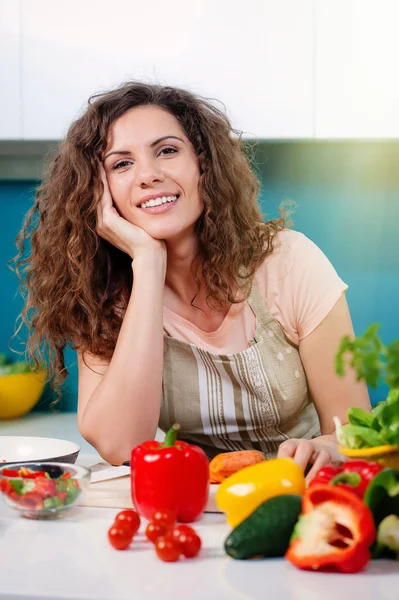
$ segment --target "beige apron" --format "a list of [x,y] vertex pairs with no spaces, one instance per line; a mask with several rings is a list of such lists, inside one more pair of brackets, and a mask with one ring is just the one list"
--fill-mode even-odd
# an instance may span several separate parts
[[309,439],[320,434],[319,420],[314,406],[309,396],[306,378],[297,347],[288,340],[280,324],[269,312],[254,282],[248,301],[256,317],[256,331],[253,339],[249,341],[250,347],[238,353],[222,355],[213,354],[194,345],[164,335],[164,363],[162,397],[159,427],[165,432],[175,423],[179,423],[181,428],[180,438],[202,447],[210,458],[221,452],[249,449],[261,450],[267,457],[274,457],[280,443],[289,438],[302,438]]

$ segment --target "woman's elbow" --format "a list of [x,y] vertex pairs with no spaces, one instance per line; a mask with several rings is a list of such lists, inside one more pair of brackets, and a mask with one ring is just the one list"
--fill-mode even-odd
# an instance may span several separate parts
[[119,466],[124,462],[130,460],[130,450],[125,447],[121,447],[117,440],[113,440],[104,442],[99,439],[100,436],[95,435],[90,429],[86,427],[84,423],[79,423],[78,425],[80,433],[85,440],[96,450],[103,460],[115,466]]

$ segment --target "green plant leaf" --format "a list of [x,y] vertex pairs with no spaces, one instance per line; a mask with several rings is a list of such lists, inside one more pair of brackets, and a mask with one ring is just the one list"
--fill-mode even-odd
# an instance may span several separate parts
[[349,409],[347,414],[349,422],[352,425],[372,428],[378,431],[381,429],[380,425],[375,417],[372,413],[358,407],[354,407]]
[[342,446],[351,449],[356,449],[374,447],[382,444],[383,442],[379,433],[373,429],[367,428],[368,427],[357,426],[349,424],[350,425],[343,425],[340,432],[340,442]]
[[371,324],[363,335],[352,340],[347,336],[342,338],[335,360],[336,373],[342,377],[345,373],[345,363],[348,363],[355,371],[358,380],[365,380],[370,386],[375,387],[378,385],[379,378],[385,376],[386,356],[387,350],[378,335],[379,324]]
[[399,424],[399,400],[392,402],[385,401],[382,407],[379,412],[378,417],[377,416],[379,422],[382,427],[388,427],[397,423]]
[[380,432],[380,435],[384,443],[392,445],[399,445],[399,422],[396,422],[387,427],[383,427]]

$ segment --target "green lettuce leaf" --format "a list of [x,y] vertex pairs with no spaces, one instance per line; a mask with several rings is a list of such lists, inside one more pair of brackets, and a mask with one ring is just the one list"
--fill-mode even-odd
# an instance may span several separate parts
[[350,425],[372,428],[378,431],[382,428],[381,427],[376,417],[371,413],[363,409],[356,407],[354,407],[349,409],[347,414]]
[[346,448],[351,449],[358,449],[378,446],[384,443],[381,437],[380,433],[370,428],[348,424],[342,426],[338,438],[341,445]]

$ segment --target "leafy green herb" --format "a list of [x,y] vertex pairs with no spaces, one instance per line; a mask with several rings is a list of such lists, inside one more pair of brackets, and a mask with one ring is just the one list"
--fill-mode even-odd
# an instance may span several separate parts
[[369,326],[364,335],[351,340],[349,336],[345,336],[341,341],[339,349],[336,358],[336,371],[339,375],[343,376],[345,372],[345,361],[348,361],[350,365],[356,372],[358,380],[365,379],[370,386],[377,387],[379,378],[386,365],[386,348],[380,339],[377,333],[379,326],[377,323]]
[[357,380],[364,380],[372,387],[376,387],[380,381],[386,383],[390,389],[387,399],[373,408],[370,413],[359,408],[351,408],[348,412],[348,425],[337,424],[337,434],[340,444],[344,447],[352,449],[372,447],[385,444],[399,445],[399,340],[395,340],[389,346],[384,345],[378,335],[379,324],[371,324],[364,335],[352,340],[346,335],[342,340],[336,358],[336,372],[342,377],[345,373],[346,362],[355,370]]

